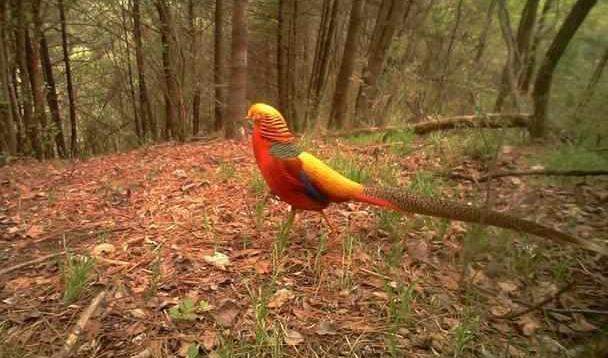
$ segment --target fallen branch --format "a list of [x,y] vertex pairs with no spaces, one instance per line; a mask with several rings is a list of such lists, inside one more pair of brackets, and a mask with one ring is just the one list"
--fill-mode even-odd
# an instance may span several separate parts
[[468,115],[456,116],[433,119],[427,117],[425,121],[408,126],[392,126],[378,127],[360,128],[348,131],[343,131],[325,134],[328,137],[341,137],[375,133],[380,132],[391,132],[396,131],[411,130],[420,135],[427,134],[434,131],[463,128],[518,128],[527,127],[529,119],[531,118],[531,114],[519,114],[515,113],[509,114],[491,113],[480,115]]
[[93,299],[87,308],[83,311],[75,325],[72,328],[60,352],[53,357],[58,358],[62,358],[71,356],[73,350],[80,336],[84,330],[90,319],[96,310],[104,299],[108,291],[103,290]]
[[450,179],[461,179],[476,182],[484,182],[493,179],[504,177],[538,176],[573,176],[577,177],[592,176],[597,176],[608,175],[608,170],[529,170],[525,171],[518,171],[500,172],[475,178],[456,173],[447,174]]
[[15,265],[4,269],[0,270],[0,276],[22,268],[44,262],[55,257],[65,254],[65,250],[61,252],[46,255],[32,260]]
[[560,313],[576,313],[591,314],[604,315],[608,315],[608,310],[603,310],[585,309],[569,308],[571,309],[566,308],[562,309],[558,308],[546,307],[542,309],[545,311]]
[[483,115],[468,115],[440,118],[436,120],[432,120],[415,124],[412,128],[415,133],[420,135],[427,134],[434,131],[451,129],[468,128],[518,128],[527,127],[529,118],[532,116],[528,114],[507,114],[491,113]]

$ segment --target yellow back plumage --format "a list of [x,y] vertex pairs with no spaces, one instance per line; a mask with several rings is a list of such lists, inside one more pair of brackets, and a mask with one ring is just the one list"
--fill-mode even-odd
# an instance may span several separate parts
[[354,198],[355,195],[360,194],[363,190],[363,185],[360,184],[342,175],[308,152],[301,152],[298,156],[302,164],[302,169],[321,190],[329,195],[335,200],[348,200]]

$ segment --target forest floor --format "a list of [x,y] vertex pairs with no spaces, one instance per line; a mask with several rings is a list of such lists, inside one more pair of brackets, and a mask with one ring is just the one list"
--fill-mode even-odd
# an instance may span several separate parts
[[[289,207],[273,198],[264,203],[265,189],[246,142],[214,141],[179,145],[166,144],[78,161],[17,162],[0,169],[0,357],[51,356],[65,348],[82,357],[300,356],[400,356],[415,357],[448,356],[514,357],[535,356],[589,356],[608,342],[608,260],[574,247],[560,246],[518,233],[420,216],[401,216],[354,202],[331,206],[326,212],[340,232],[332,233],[317,213],[301,213],[288,236],[280,231]],[[505,177],[484,185],[439,176],[449,170],[477,177],[486,164],[454,150],[445,140],[414,140],[404,145],[372,140],[304,141],[307,148],[356,179],[396,185],[468,203],[484,204],[488,195],[493,207],[586,237],[608,239],[608,179],[599,177],[560,180],[543,177]],[[501,146],[491,168],[498,170],[530,168],[539,146]],[[96,297],[102,302],[88,318],[84,313]],[[36,263],[4,272],[17,264],[50,255]],[[80,318],[83,333],[68,337]]]

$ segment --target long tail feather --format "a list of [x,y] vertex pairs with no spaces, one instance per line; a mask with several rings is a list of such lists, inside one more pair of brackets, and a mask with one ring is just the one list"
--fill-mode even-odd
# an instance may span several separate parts
[[578,238],[534,222],[483,208],[474,207],[436,198],[420,196],[400,189],[376,187],[365,187],[362,193],[355,198],[356,200],[405,212],[409,212],[467,222],[484,224],[528,233],[555,241],[564,242],[577,245],[585,249],[603,254],[608,256],[608,248],[591,241]]

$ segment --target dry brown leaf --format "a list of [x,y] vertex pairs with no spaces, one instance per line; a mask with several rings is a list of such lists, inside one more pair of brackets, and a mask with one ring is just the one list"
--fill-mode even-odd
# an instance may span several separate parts
[[255,263],[255,271],[259,274],[266,274],[272,272],[272,263],[268,260],[262,260]]
[[511,311],[512,310],[508,307],[502,306],[494,306],[490,308],[490,312],[495,316],[498,317],[504,316],[510,313]]
[[517,291],[518,287],[518,285],[511,281],[505,281],[501,282],[498,282],[497,284],[502,291],[506,293],[511,293]]
[[527,336],[531,336],[535,334],[535,333],[541,326],[540,322],[535,318],[531,315],[526,315],[521,317],[518,321],[518,324],[523,334]]
[[428,261],[429,257],[429,248],[428,243],[424,240],[411,240],[406,243],[408,255],[416,260],[424,262]]
[[337,333],[335,327],[332,323],[325,321],[321,321],[317,326],[316,333],[323,336],[326,335],[336,335]]
[[200,341],[205,349],[208,351],[210,351],[218,345],[218,339],[216,331],[212,330],[205,330],[201,336]]
[[44,231],[40,225],[33,225],[27,230],[25,235],[35,239],[39,237]]
[[278,289],[280,290],[276,291],[270,299],[267,305],[270,308],[279,308],[285,304],[287,302],[295,297],[294,293],[290,290],[286,289]]
[[290,346],[295,346],[303,342],[304,342],[304,336],[300,333],[294,330],[288,330],[290,329],[286,330],[284,339],[286,344]]
[[594,325],[588,322],[583,315],[579,313],[576,313],[572,316],[574,316],[575,321],[572,325],[571,323],[570,326],[573,330],[580,332],[591,332],[596,330],[599,328]]
[[217,323],[224,327],[231,327],[234,323],[234,322],[240,311],[239,307],[234,301],[230,300],[225,300],[217,309],[211,312],[211,316],[214,318]]
[[107,243],[102,243],[95,246],[92,251],[93,256],[98,256],[100,255],[113,253],[115,250],[115,246],[111,244]]

